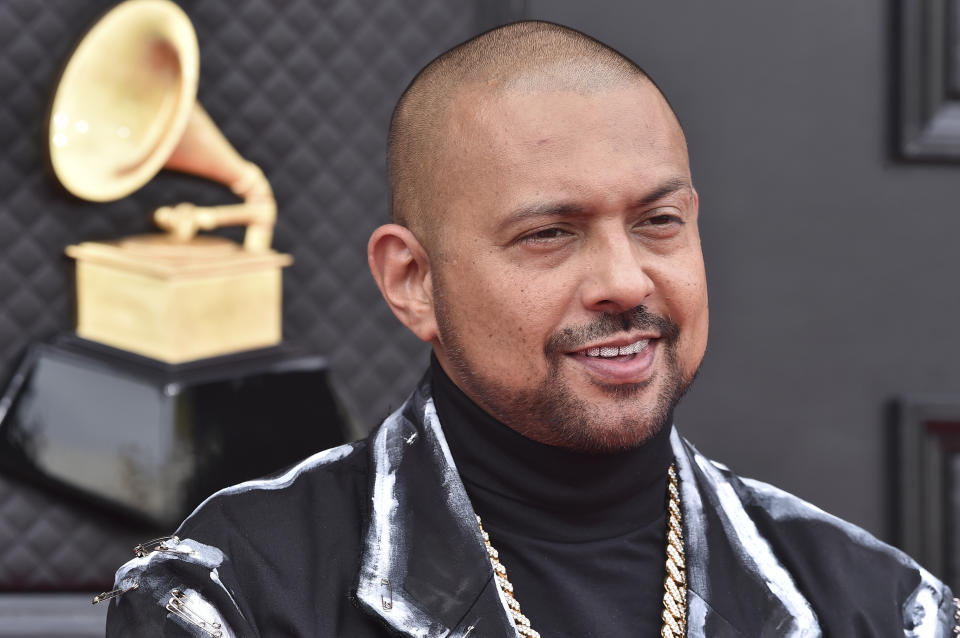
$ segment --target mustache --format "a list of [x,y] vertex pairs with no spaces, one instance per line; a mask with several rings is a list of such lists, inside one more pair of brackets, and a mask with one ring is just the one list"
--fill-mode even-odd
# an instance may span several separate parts
[[548,353],[560,353],[578,349],[584,345],[602,338],[633,330],[655,330],[660,333],[660,337],[670,345],[677,340],[680,330],[678,324],[666,317],[650,312],[641,304],[629,310],[619,314],[605,313],[598,315],[596,319],[587,324],[565,328],[552,336],[548,342],[546,349]]

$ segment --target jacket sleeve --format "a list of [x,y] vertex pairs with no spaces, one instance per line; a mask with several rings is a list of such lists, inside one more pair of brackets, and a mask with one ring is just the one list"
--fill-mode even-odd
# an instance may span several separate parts
[[244,617],[238,602],[238,589],[229,580],[230,569],[221,550],[213,546],[174,536],[155,543],[119,569],[116,575],[113,591],[105,595],[110,596],[106,630],[106,638],[149,638],[172,637],[218,638],[257,638],[259,634]]

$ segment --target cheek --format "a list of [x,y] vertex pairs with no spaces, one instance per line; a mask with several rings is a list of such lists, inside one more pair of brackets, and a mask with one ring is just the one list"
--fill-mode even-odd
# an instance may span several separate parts
[[708,337],[708,330],[709,322],[707,302],[704,294],[702,308],[694,317],[685,331],[684,339],[685,361],[688,372],[692,372],[700,363],[705,353]]
[[531,366],[544,367],[544,349],[549,338],[562,327],[563,293],[558,289],[557,277],[536,277],[513,268],[501,268],[482,273],[472,272],[462,278],[458,285],[458,296],[464,303],[457,311],[466,340],[463,345],[474,353],[475,360],[484,360],[502,369],[501,373],[518,379],[530,374]]
[[687,373],[691,374],[699,365],[703,357],[706,348],[709,322],[708,299],[705,278],[697,277],[684,282],[676,294],[681,302],[678,309],[679,316],[674,317],[681,322],[681,333],[680,354],[683,366]]
[[504,280],[503,284],[484,294],[475,307],[473,316],[467,318],[486,328],[485,332],[480,337],[488,340],[487,348],[511,359],[518,360],[542,351],[545,338],[543,332],[549,334],[549,330],[543,323],[545,309],[537,293],[515,281]]
[[[681,331],[680,349],[682,355],[693,357],[702,352],[705,347],[708,324],[708,303],[705,273],[702,259],[697,255],[692,255],[686,260],[662,264],[662,268],[648,273],[654,281],[661,307],[671,319],[679,324]],[[651,299],[651,309],[657,310],[658,302]]]

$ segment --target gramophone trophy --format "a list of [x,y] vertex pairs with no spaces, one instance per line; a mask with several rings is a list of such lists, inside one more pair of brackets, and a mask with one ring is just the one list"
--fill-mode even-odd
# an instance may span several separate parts
[[[128,514],[168,532],[203,499],[219,488],[278,470],[302,458],[305,452],[334,446],[357,434],[341,404],[325,358],[281,342],[281,270],[292,258],[269,249],[277,206],[264,173],[234,150],[195,100],[198,77],[198,45],[192,25],[182,10],[170,0],[128,0],[111,9],[84,37],[68,63],[54,95],[49,133],[50,155],[56,175],[69,191],[86,200],[107,201],[125,197],[147,182],[164,166],[226,183],[243,202],[210,208],[184,204],[157,209],[153,217],[164,233],[70,246],[66,252],[77,260],[78,334],[32,344],[0,400],[0,469]],[[246,225],[244,245],[197,232],[226,225]]]
[[[83,38],[65,68],[53,100],[49,132],[50,161],[59,180],[74,196],[93,201],[113,201],[136,191],[164,167],[225,183],[243,202],[206,208],[186,203],[158,209],[152,218],[166,232],[101,242],[84,242],[67,248],[66,253],[76,260],[78,336],[172,364],[278,344],[281,339],[281,269],[293,262],[290,256],[270,250],[277,203],[262,169],[239,155],[196,101],[200,54],[195,32],[187,15],[170,0],[128,0],[111,9]],[[197,232],[229,225],[246,225],[244,245]]]

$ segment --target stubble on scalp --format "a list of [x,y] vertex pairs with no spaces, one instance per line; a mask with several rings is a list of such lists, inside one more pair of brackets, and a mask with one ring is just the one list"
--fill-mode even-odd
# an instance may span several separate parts
[[503,26],[475,37],[436,58],[415,77],[398,101],[391,120],[387,148],[387,164],[390,192],[390,212],[394,222],[408,227],[429,250],[439,236],[450,190],[456,186],[456,178],[450,174],[458,148],[479,144],[481,140],[459,139],[463,136],[451,123],[450,108],[456,99],[468,93],[472,96],[494,96],[507,92],[527,93],[561,91],[590,94],[634,83],[652,87],[662,96],[654,83],[642,68],[612,48],[581,32],[548,22],[526,21]]

